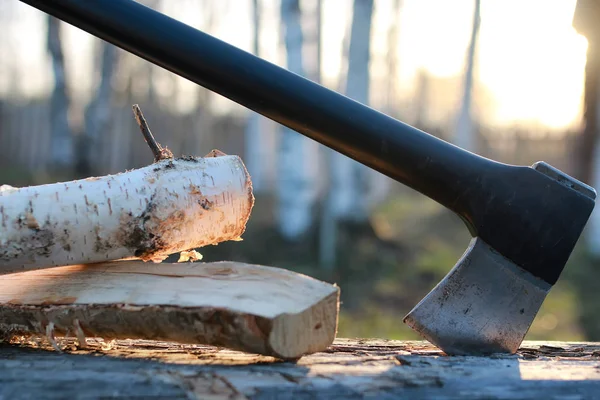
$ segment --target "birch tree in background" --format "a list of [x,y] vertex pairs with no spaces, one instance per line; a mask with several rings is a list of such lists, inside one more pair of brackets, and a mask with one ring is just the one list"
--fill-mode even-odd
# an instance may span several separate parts
[[[334,155],[335,151],[325,146],[320,147],[323,155],[325,171],[323,175],[325,185],[320,216],[319,227],[319,263],[322,269],[332,270],[335,264],[337,243],[336,226],[336,220],[333,212],[331,183],[332,158]],[[321,0],[318,0],[316,14],[318,34],[317,39],[318,76],[319,82],[321,79],[321,61],[322,41],[323,5]],[[348,46],[346,44],[348,35],[344,34],[342,49],[342,60],[346,59]],[[341,70],[338,85],[341,85],[342,72]]]
[[[398,117],[400,114],[398,98],[399,65],[398,58],[398,43],[399,37],[400,15],[402,3],[401,0],[393,0],[390,11],[391,17],[387,32],[387,52],[386,61],[388,74],[386,78],[387,83],[386,102],[386,113],[390,115]],[[367,194],[367,207],[370,208],[382,202],[387,196],[389,192],[392,180],[380,172],[370,169],[366,169],[367,178],[370,183]]]
[[85,128],[84,139],[85,143],[81,151],[84,158],[78,162],[79,166],[84,165],[83,169],[90,169],[95,163],[93,149],[100,139],[102,135],[109,131],[111,120],[111,99],[112,89],[111,85],[116,68],[118,51],[115,46],[104,41],[99,41],[100,66],[99,71],[99,83],[95,93],[85,112]]
[[[588,233],[586,236],[588,248],[589,251],[595,258],[600,259],[600,211],[599,207],[595,207],[590,217],[587,229]],[[593,158],[591,176],[591,186],[595,188],[600,188],[600,147],[596,141],[593,153]],[[600,87],[595,88],[597,98],[600,97]],[[598,119],[597,110],[595,113],[596,120],[595,125],[597,126],[599,122]],[[600,102],[596,101],[595,107],[600,109]]]
[[[365,221],[368,216],[367,191],[365,179],[367,168],[340,153],[335,152],[331,156],[331,173],[330,198],[329,205],[335,218],[341,220],[348,220]],[[346,86],[346,96],[364,104],[369,104],[369,69],[371,24],[373,9],[373,0],[354,0],[353,12],[348,60],[348,68]]]
[[583,128],[577,144],[577,155],[573,161],[577,178],[593,186],[594,161],[598,159],[594,154],[600,134],[600,27],[597,22],[600,17],[600,4],[595,0],[578,0],[574,12],[572,25],[578,33],[584,36],[588,41],[586,56],[584,90],[583,119]]
[[390,24],[387,31],[387,50],[386,60],[388,76],[386,82],[388,83],[386,95],[386,103],[387,113],[391,115],[396,115],[399,113],[398,104],[398,78],[399,74],[398,63],[398,39],[400,20],[400,12],[402,4],[401,0],[393,0],[391,8],[391,16]]
[[[366,167],[337,152],[327,149],[325,153],[329,172],[329,184],[326,191],[320,224],[319,241],[319,261],[322,268],[331,270],[336,263],[337,231],[338,222],[344,220],[365,221],[368,217],[368,191],[365,180],[369,171]],[[349,46],[346,35],[344,39],[343,50],[343,59],[348,59],[345,79],[347,96],[364,104],[368,104],[369,96],[369,70],[371,21],[373,10],[373,0],[354,0]]]
[[0,86],[4,88],[7,92],[14,96],[20,91],[19,88],[21,81],[19,78],[19,68],[15,41],[12,39],[15,34],[16,30],[14,26],[19,17],[15,9],[16,2],[0,2],[0,25],[2,28],[2,34],[0,34],[0,65]]
[[47,21],[47,50],[51,57],[54,79],[54,86],[50,102],[50,124],[51,138],[50,159],[53,167],[65,168],[69,168],[73,165],[73,161],[74,154],[72,133],[70,128],[68,115],[69,109],[69,95],[68,95],[64,56],[62,45],[60,30],[62,23],[54,17],[48,16]]
[[425,68],[422,67],[417,70],[416,87],[413,105],[414,123],[416,128],[424,129],[428,118],[427,116],[429,88],[430,84],[430,78],[429,74]]
[[[600,147],[598,141],[600,134],[600,27],[597,22],[600,15],[600,4],[594,0],[578,0],[574,12],[572,25],[578,33],[585,36],[588,42],[585,70],[584,97],[583,130],[579,139],[579,144],[577,154],[575,158],[577,178],[596,188],[600,188]],[[600,258],[600,207],[596,206],[591,215],[587,226],[586,240],[589,252],[596,258]]]
[[[277,187],[278,207],[278,222],[280,233],[285,237],[292,240],[298,238],[311,227],[314,206],[317,194],[316,159],[318,152],[317,143],[288,128],[283,128],[278,156],[278,183]],[[302,56],[303,38],[299,0],[281,0],[281,20],[285,30],[285,42],[287,57],[287,69],[301,76],[305,76]]]
[[475,0],[471,38],[467,56],[466,67],[464,81],[464,89],[461,106],[458,117],[454,139],[455,144],[460,147],[467,150],[472,151],[476,151],[476,143],[474,135],[474,130],[471,109],[473,86],[475,57],[477,41],[480,24],[480,0]]
[[[160,67],[152,63],[139,58],[141,73],[136,74],[136,79],[144,78],[147,84],[147,95],[145,101],[149,104],[158,104],[158,97],[156,87],[156,72]],[[143,0],[142,3],[148,7],[160,12],[162,7],[162,0]]]
[[[265,190],[265,176],[264,178],[265,168],[264,162],[265,155],[263,151],[265,147],[264,140],[261,130],[261,115],[251,110],[249,116],[245,132],[245,160],[247,168],[252,178],[254,192],[261,192]],[[253,22],[253,54],[260,57],[260,21],[261,21],[259,0],[252,0]]]

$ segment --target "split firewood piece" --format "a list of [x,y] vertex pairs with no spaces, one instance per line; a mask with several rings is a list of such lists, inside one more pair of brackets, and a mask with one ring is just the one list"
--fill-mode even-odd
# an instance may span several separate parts
[[231,240],[239,240],[244,231],[254,203],[250,177],[240,157],[213,152],[206,157],[186,157],[174,159],[170,152],[156,144],[148,129],[144,136],[149,143],[153,143],[156,162],[151,165],[119,174],[45,185],[19,188],[0,186],[0,274],[41,268],[133,258],[157,262],[164,260],[170,254]]
[[326,349],[335,340],[339,307],[339,287],[290,271],[271,267],[229,262],[206,263],[146,264],[139,261],[117,261],[107,263],[61,267],[4,275],[0,280],[0,336],[6,340],[14,336],[31,335],[46,336],[52,344],[56,336],[64,335],[68,332],[82,341],[83,336],[111,339],[142,339],[213,345],[285,359],[293,359]]

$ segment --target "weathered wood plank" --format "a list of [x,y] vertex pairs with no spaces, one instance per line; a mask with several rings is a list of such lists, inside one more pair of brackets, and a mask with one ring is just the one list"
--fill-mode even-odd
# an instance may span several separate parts
[[0,399],[51,398],[124,398],[215,399],[359,399],[366,398],[389,399],[395,398],[480,399],[574,399],[597,398],[600,394],[600,343],[525,342],[518,354],[487,357],[448,357],[426,342],[338,339],[327,351],[303,357],[295,363],[278,361],[272,358],[199,345],[178,345],[173,343],[125,340],[110,342],[91,340],[89,349],[77,349],[73,341],[69,339],[63,342],[64,353],[55,352],[46,344],[37,345],[25,342],[0,347]]

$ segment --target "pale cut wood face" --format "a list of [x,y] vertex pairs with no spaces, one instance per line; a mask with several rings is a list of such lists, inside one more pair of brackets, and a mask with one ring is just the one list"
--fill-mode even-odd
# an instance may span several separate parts
[[115,304],[226,308],[240,312],[271,318],[283,313],[298,313],[310,308],[315,302],[337,292],[338,287],[283,269],[232,262],[204,263],[155,264],[136,261],[118,261],[107,263],[70,266],[5,275],[0,280],[0,303],[22,305]]

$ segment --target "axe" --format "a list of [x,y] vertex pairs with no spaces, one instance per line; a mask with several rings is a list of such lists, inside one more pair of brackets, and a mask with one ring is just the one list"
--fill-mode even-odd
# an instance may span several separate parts
[[513,353],[517,350],[551,287],[556,283],[594,207],[596,194],[594,189],[543,162],[527,166],[508,165],[484,158],[455,146],[272,64],[131,0],[20,0],[226,97],[396,180],[433,199],[461,217],[473,238],[464,254],[448,274],[404,319],[408,325],[448,354],[487,354],[496,352]]

